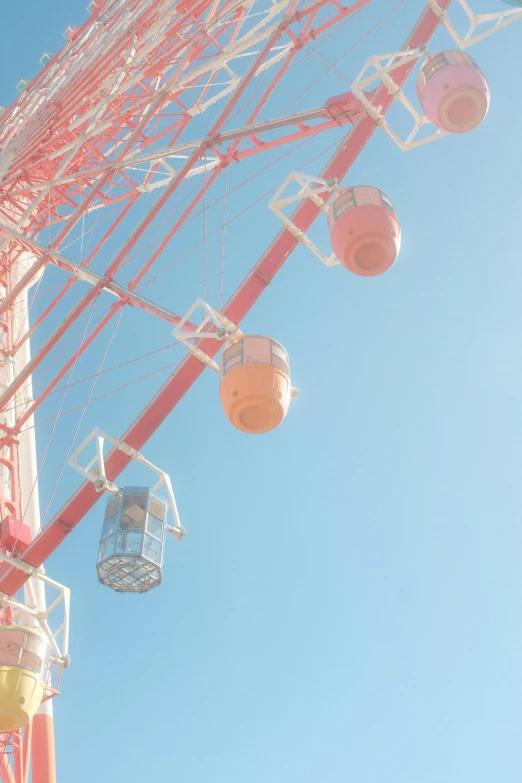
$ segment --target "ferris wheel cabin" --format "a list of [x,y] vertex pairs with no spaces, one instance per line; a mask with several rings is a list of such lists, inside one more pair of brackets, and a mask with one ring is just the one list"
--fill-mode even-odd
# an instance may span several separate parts
[[10,732],[22,728],[33,718],[42,701],[49,668],[50,648],[46,639],[36,629],[19,626],[0,626],[0,732]]
[[332,201],[328,213],[328,217],[332,246],[340,262],[349,270],[360,276],[370,277],[381,274],[389,269],[397,258],[400,249],[401,235],[399,222],[391,202],[386,195],[376,188],[364,186],[341,189]]
[[97,570],[99,581],[117,592],[144,593],[159,585],[162,581],[167,507],[166,503],[148,488],[138,487],[125,487],[116,495],[108,498],[98,557]]
[[474,129],[483,121],[488,111],[490,99],[490,92],[486,78],[473,59],[467,54],[461,51],[446,51],[428,56],[420,70],[417,80],[417,93],[425,114],[438,128],[448,133],[465,133]]
[[281,423],[287,414],[292,394],[290,375],[289,358],[285,349],[276,341],[263,335],[238,336],[224,351],[221,358],[220,379],[220,396],[223,409],[229,420],[236,428],[244,432],[255,434],[265,433],[274,429]]

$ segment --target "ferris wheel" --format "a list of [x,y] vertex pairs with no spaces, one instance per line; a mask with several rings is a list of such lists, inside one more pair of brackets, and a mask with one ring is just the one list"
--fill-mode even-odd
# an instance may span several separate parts
[[[379,26],[405,4],[358,0],[344,4],[328,0],[92,0],[84,25],[67,27],[63,49],[42,55],[38,77],[18,82],[19,98],[0,114],[1,367],[0,624],[0,779],[5,783],[56,783],[52,703],[69,662],[69,590],[46,573],[44,564],[102,496],[105,500],[96,570],[100,583],[120,593],[146,593],[162,583],[165,548],[187,534],[176,500],[176,483],[145,445],[205,369],[218,374],[220,405],[232,428],[256,436],[282,426],[299,391],[290,372],[290,356],[277,335],[244,332],[240,324],[296,248],[301,246],[326,267],[341,266],[358,276],[373,277],[388,271],[401,254],[400,216],[379,182],[353,183],[345,176],[374,133],[384,133],[403,153],[473,130],[485,119],[491,98],[486,75],[468,52],[473,45],[522,18],[522,0],[491,0],[485,13],[464,0],[426,0],[411,31],[387,52],[361,57]],[[80,475],[83,481],[53,517],[39,507],[38,479],[58,422],[68,411],[71,390],[79,420],[62,443],[60,479]],[[109,430],[110,415],[86,435],[81,427],[86,406],[114,391],[127,395],[125,432]],[[257,231],[252,207],[270,214],[275,235],[254,265],[244,239]],[[148,363],[143,379],[163,373],[163,383],[142,407],[133,396],[137,360]],[[342,29],[345,42],[343,56],[332,63],[316,46]],[[125,329],[130,356],[113,368],[105,366],[113,340]],[[97,396],[96,384],[114,369],[130,372],[124,385]],[[329,94],[320,75],[335,75],[347,84],[343,93]],[[248,263],[230,268],[228,249],[240,224],[243,232],[233,252]],[[142,481],[123,487],[118,478],[132,462]],[[140,356],[140,331],[149,326],[157,342]],[[349,53],[358,66],[349,80],[340,61]],[[43,424],[47,427],[39,464],[35,443]],[[431,49],[435,32],[446,42],[443,48]],[[299,109],[315,91],[323,98]],[[164,356],[175,348],[179,353],[165,366]],[[310,155],[305,145],[312,140],[316,154]]]

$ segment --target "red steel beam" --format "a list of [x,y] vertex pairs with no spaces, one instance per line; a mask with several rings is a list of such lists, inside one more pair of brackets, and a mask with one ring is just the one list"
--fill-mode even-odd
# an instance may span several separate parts
[[[205,365],[189,354],[121,438],[134,449],[140,449],[158,428],[203,371]],[[239,324],[296,247],[298,241],[283,228],[225,307],[224,312],[229,319]],[[25,551],[22,561],[36,568],[43,564],[94,505],[100,496],[91,482],[86,480]],[[346,174],[374,133],[376,126],[368,114],[364,114],[351,129],[323,171],[321,177],[342,179]],[[414,48],[423,43],[428,43],[438,26],[438,20],[430,9],[425,9],[405,44],[405,48]],[[310,199],[302,201],[291,218],[297,227],[306,232],[321,211]],[[105,462],[107,479],[114,481],[132,460],[120,451],[115,449],[109,453]],[[13,595],[29,577],[18,569],[12,568],[0,578],[0,591]],[[394,99],[382,85],[375,94],[375,104],[382,106],[383,113],[388,110]],[[215,355],[221,346],[220,341],[207,339],[199,346],[210,356]],[[413,69],[414,60],[396,71],[397,82],[403,85]],[[446,10],[452,0],[440,0],[441,9]]]
[[24,730],[23,747],[23,778],[22,783],[28,783],[28,781],[32,743],[32,735],[33,721],[31,720]]
[[14,776],[12,769],[10,765],[8,756],[4,750],[0,751],[1,755],[0,762],[0,778],[3,783],[17,783]]

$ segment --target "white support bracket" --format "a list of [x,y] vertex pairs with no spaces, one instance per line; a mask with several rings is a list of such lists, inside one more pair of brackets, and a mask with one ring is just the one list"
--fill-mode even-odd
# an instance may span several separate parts
[[88,13],[92,15],[93,14],[95,13],[102,7],[104,0],[92,0],[89,4],[86,9]]
[[[449,34],[461,49],[465,49],[504,28],[522,17],[522,9],[515,8],[499,12],[476,14],[466,0],[454,0],[462,9],[468,20],[468,29],[463,37],[459,34],[451,20],[448,12],[440,7],[438,0],[427,0],[429,6],[439,21],[441,25],[445,27]],[[485,25],[487,29],[483,30]]]
[[[219,373],[219,365],[196,345],[190,342],[194,340],[199,341],[206,338],[227,341],[231,340],[235,336],[243,335],[241,330],[224,315],[213,308],[201,298],[198,298],[172,331],[173,336],[187,347],[192,354],[205,365]],[[183,328],[195,311],[200,308],[203,310],[204,316],[199,326],[189,331]],[[213,331],[209,330],[211,323],[216,327]]]
[[269,202],[268,206],[292,235],[313,253],[328,267],[341,264],[335,254],[326,255],[313,243],[309,239],[306,234],[293,223],[290,217],[284,214],[283,208],[302,200],[308,198],[326,215],[328,211],[327,202],[331,193],[339,189],[337,180],[326,180],[310,176],[302,172],[295,171],[290,173]]
[[[429,135],[418,138],[420,130],[427,126],[435,127],[425,115],[416,109],[393,78],[393,72],[397,69],[410,63],[415,62],[426,55],[427,51],[425,46],[421,46],[416,49],[370,57],[352,84],[351,89],[375,123],[391,138],[402,151],[408,151],[444,137],[446,133],[438,129]],[[413,127],[406,139],[401,139],[388,122],[381,106],[375,106],[372,102],[372,96],[376,91],[368,93],[368,88],[376,82],[381,82],[396,101],[402,105],[411,116],[413,120]]]
[[[106,478],[103,449],[105,439],[132,459],[153,471],[160,478],[152,490],[155,491],[165,484],[168,497],[168,505],[172,513],[174,521],[173,525],[167,524],[167,529],[179,542],[183,539],[187,531],[181,524],[178,509],[169,475],[148,461],[140,452],[119,439],[115,438],[96,427],[92,432],[80,445],[69,460],[69,464],[85,478],[93,483],[98,492],[107,492],[114,495],[120,494],[122,490]],[[96,453],[85,466],[79,464],[78,457],[93,440],[95,440]]]
[[[51,648],[51,665],[58,667],[61,673],[70,665],[69,648],[70,596],[70,589],[62,585],[45,575],[43,568],[35,569],[22,561],[0,553],[0,561],[31,576],[27,583],[29,598],[29,603],[25,604],[15,598],[4,593],[0,592],[0,606],[9,607],[18,613],[22,624],[28,624],[37,628],[44,634]],[[34,590],[33,580],[38,580],[54,590],[57,595],[44,610],[37,610],[37,602]],[[54,619],[61,610],[61,615],[58,627],[53,631],[49,623],[50,614]]]

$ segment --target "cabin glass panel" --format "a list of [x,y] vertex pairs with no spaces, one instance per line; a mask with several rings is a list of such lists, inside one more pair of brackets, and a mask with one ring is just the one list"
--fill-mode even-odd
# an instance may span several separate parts
[[147,507],[147,493],[141,492],[124,492],[120,526],[122,530],[144,531]]
[[386,195],[376,188],[365,186],[358,186],[356,187],[347,189],[336,196],[332,202],[329,218],[330,224],[334,223],[346,212],[356,207],[371,206],[383,207],[388,211],[395,215],[392,203]]
[[381,196],[380,191],[375,188],[366,186],[360,186],[355,188],[354,189],[355,199],[358,206],[382,206]]
[[47,674],[48,662],[50,651],[48,643],[45,639],[33,634],[25,633],[24,647],[21,655],[20,666],[24,668],[28,669],[45,678]]
[[449,64],[447,59],[444,53],[439,53],[428,60],[422,67],[421,72],[425,83],[430,79],[432,75],[438,71],[441,68]]
[[224,375],[235,366],[242,364],[243,360],[243,340],[241,340],[233,344],[230,347],[226,348],[223,354],[222,365],[222,375]]
[[159,565],[162,563],[163,551],[162,542],[158,540],[152,536],[146,535],[144,545],[144,555],[153,562]]
[[14,626],[0,632],[0,666],[13,666],[23,668],[31,671],[46,680],[50,654],[50,648],[46,639],[36,634],[28,632],[24,629]]
[[379,191],[381,199],[382,205],[390,212],[394,214],[395,214],[395,211],[393,206],[390,200],[385,194],[380,191]]
[[149,513],[147,521],[147,533],[151,535],[161,541],[163,538],[164,524],[162,520],[156,517]]
[[167,503],[147,488],[135,487],[128,487],[122,489],[117,497],[112,497],[108,500],[99,551],[97,568],[99,581],[119,592],[146,592],[160,583],[162,579],[163,558],[167,511]]
[[166,510],[166,504],[155,497],[156,496],[151,495],[149,497],[149,513],[155,517],[161,520],[165,520]]
[[271,364],[271,351],[270,347],[271,341],[265,337],[249,336],[244,338],[243,354],[245,363],[262,363]]
[[476,65],[476,63],[471,56],[464,52],[460,51],[449,51],[444,54],[449,64]]
[[116,535],[112,535],[102,540],[99,551],[99,555],[98,560],[100,562],[111,555],[114,552],[116,544]]
[[125,552],[130,554],[134,554],[138,555],[141,554],[143,539],[143,534],[139,532],[129,532],[126,534],[125,547]]
[[252,335],[242,339],[225,349],[222,357],[221,368],[221,372],[222,376],[238,365],[250,363],[257,364],[270,364],[288,375],[290,374],[289,361],[289,357],[286,351],[280,344],[268,337]]
[[271,359],[272,365],[283,372],[287,375],[290,375],[289,360],[288,354],[284,348],[273,340],[271,343]]
[[120,495],[116,495],[116,496],[109,499],[107,503],[105,518],[107,519],[115,516],[119,512],[121,503],[121,499]]
[[342,214],[356,206],[355,196],[352,188],[350,188],[338,195],[337,195],[332,203],[332,212],[334,223]]
[[0,633],[0,666],[15,666],[19,665],[23,645],[24,631],[13,627]]
[[115,534],[118,529],[119,520],[117,516],[112,516],[105,520],[102,533],[102,538],[104,539]]

